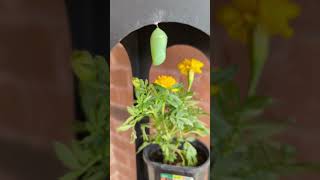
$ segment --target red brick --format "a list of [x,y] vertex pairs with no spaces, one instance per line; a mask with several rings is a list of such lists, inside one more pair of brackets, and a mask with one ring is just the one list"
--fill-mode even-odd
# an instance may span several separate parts
[[117,132],[115,133],[110,133],[111,135],[112,140],[111,140],[114,146],[121,149],[125,149],[134,145],[130,144],[130,134],[128,133],[124,134],[123,132]]
[[[118,122],[118,120],[112,117],[112,115],[110,115],[110,136],[111,134],[111,133],[115,133],[116,132],[116,128],[119,126],[117,122]],[[111,114],[111,112],[109,113]]]
[[132,84],[131,80],[132,78],[132,74],[130,70],[131,69],[125,68],[111,68],[110,73],[110,84],[111,84],[116,87],[118,87],[132,89]]
[[135,173],[136,169],[135,166],[129,166],[129,164],[124,164],[120,162],[116,163],[118,164],[114,164],[114,169],[118,169],[117,170],[119,174],[117,175],[123,178],[125,177],[125,179],[132,179],[133,176],[135,180]]
[[205,144],[209,149],[210,145],[210,136],[205,136],[207,137],[200,137],[199,140]]
[[118,175],[118,174],[119,173],[115,172],[110,171],[110,180],[119,180]]
[[131,67],[130,65],[130,61],[127,53],[124,47],[121,43],[118,43],[116,46],[111,49],[110,54],[110,58],[111,70],[114,67],[119,67],[119,66],[123,67],[124,66]]
[[210,99],[209,102],[200,101],[199,105],[205,112],[210,113]]
[[125,149],[121,148],[114,147],[113,151],[115,158],[116,159],[118,163],[120,163],[124,164],[128,166],[128,165],[133,164],[130,162],[135,162],[135,158],[136,156],[134,147],[131,145],[133,147],[125,147]]
[[196,98],[201,101],[204,101],[210,103],[210,76],[209,72],[204,72],[204,73],[197,75],[196,76],[194,82],[192,86],[192,90],[196,93]]
[[110,90],[110,104],[114,104],[120,106],[126,107],[131,105],[133,101],[133,91],[131,89],[125,88],[121,88],[111,87]]

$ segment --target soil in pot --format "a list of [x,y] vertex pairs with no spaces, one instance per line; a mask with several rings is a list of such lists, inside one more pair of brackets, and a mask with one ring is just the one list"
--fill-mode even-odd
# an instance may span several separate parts
[[[163,163],[163,157],[159,146],[155,145],[151,145],[145,148],[143,153],[143,157],[148,169],[149,180],[205,180],[206,174],[209,167],[210,158],[209,154],[209,150],[202,142],[196,141],[192,143],[197,150],[198,154],[198,162],[197,166],[191,167],[184,167],[177,165],[171,165]],[[179,164],[178,162],[174,164]]]
[[[162,154],[160,150],[160,149],[157,151],[152,151],[149,156],[149,157],[151,161],[163,164],[166,164],[163,162],[163,158],[164,159]],[[198,151],[197,157],[198,161],[197,165],[195,166],[199,166],[204,163],[205,163],[205,162],[207,158],[207,154],[205,154],[201,151]],[[177,166],[181,166],[182,160],[178,154],[177,157],[177,161],[171,164],[167,164],[170,165]]]

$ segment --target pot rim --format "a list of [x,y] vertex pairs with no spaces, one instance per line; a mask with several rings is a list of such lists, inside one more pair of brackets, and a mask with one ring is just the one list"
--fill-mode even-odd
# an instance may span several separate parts
[[143,158],[146,164],[149,164],[153,166],[154,167],[159,167],[168,169],[172,169],[173,168],[179,171],[195,171],[207,168],[210,164],[210,152],[208,148],[205,144],[198,140],[195,141],[190,143],[195,144],[203,148],[206,152],[205,152],[207,156],[206,161],[201,164],[201,165],[193,167],[187,166],[177,166],[165,164],[163,163],[155,162],[151,160],[150,160],[147,150],[152,146],[159,146],[156,144],[152,144],[147,146],[143,151]]

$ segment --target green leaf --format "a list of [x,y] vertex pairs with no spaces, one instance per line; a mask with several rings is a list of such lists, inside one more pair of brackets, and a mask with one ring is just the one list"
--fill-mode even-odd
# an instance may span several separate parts
[[231,66],[223,70],[212,70],[211,73],[211,84],[215,84],[215,85],[219,84],[232,80],[238,69],[237,70],[237,66],[233,65],[234,66]]
[[82,171],[78,171],[80,170],[77,171],[73,171],[68,173],[63,176],[64,177],[59,178],[59,180],[78,180],[78,178],[82,175]]
[[65,145],[61,143],[57,142],[53,144],[57,155],[59,159],[59,160],[63,162],[65,166],[71,169],[77,169],[81,168],[81,166],[79,162],[76,158],[71,150]]
[[250,137],[247,137],[251,140],[250,141],[254,140],[254,141],[266,139],[282,132],[288,128],[289,126],[290,125],[285,123],[267,122],[261,122],[257,123],[252,123],[245,125],[245,126],[244,130],[249,132],[250,133]]
[[236,159],[232,159],[228,157],[224,158],[218,158],[215,164],[214,163],[215,168],[213,172],[215,174],[218,176],[230,176],[236,172],[240,170],[239,169],[243,167],[244,163],[243,162]]
[[276,172],[280,173],[278,174],[289,175],[294,175],[299,173],[308,172],[312,172],[316,173],[320,171],[320,163],[310,162],[299,162],[297,163],[292,163],[286,164],[282,166],[277,167]]
[[90,53],[86,51],[74,51],[72,55],[72,67],[74,72],[80,80],[84,81],[93,80],[95,79],[97,72],[95,66],[95,64]]
[[82,121],[78,120],[76,120],[73,125],[74,132],[77,133],[81,133],[88,132],[88,129],[86,127],[86,123]]
[[197,163],[197,151],[189,142],[185,142],[183,147],[185,154],[185,156],[187,163],[188,166],[195,166]]
[[241,116],[241,118],[250,118],[255,117],[259,115],[264,111],[266,107],[271,105],[273,103],[273,99],[269,97],[259,96],[252,96],[254,97],[249,97],[239,112],[239,116]]
[[219,141],[224,138],[229,134],[231,133],[232,127],[223,116],[223,114],[221,111],[221,107],[216,104],[215,101],[213,106],[216,108],[212,108],[211,117],[211,126],[216,128],[211,128],[210,130],[213,135],[214,138],[215,136],[215,141],[213,142]]
[[187,137],[186,139],[187,141],[192,142],[196,140],[196,138],[194,137]]
[[109,97],[107,96],[109,93],[109,68],[106,60],[101,56],[92,56],[88,51],[74,51],[72,55],[72,67],[75,74],[80,81],[79,84],[79,93],[81,97],[81,104],[87,120],[85,123],[79,123],[75,124],[75,129],[76,133],[84,133],[85,137],[77,141],[73,142],[70,148],[60,143],[55,143],[55,147],[58,158],[69,168],[74,170],[59,179],[70,179],[77,180],[80,176],[84,179],[88,177],[97,178],[98,180],[100,172],[106,172],[98,169],[98,167],[107,165],[107,160],[102,160],[101,156],[107,157],[109,148],[106,147],[109,139],[107,131],[109,123],[107,122],[109,103]]
[[144,141],[148,141],[149,139],[149,138],[146,132],[146,128],[150,127],[149,126],[148,124],[143,124],[142,123],[141,128],[143,139]]
[[81,146],[79,142],[74,141],[72,144],[72,150],[74,154],[74,156],[78,159],[81,164],[86,164],[92,156],[92,155],[89,150],[86,149]]
[[176,108],[182,103],[181,99],[179,99],[176,95],[172,94],[170,94],[167,96],[167,100],[168,104],[169,104],[175,107]]
[[103,180],[109,178],[105,175],[107,174],[101,171],[99,171],[97,172],[88,178],[88,180]]
[[137,154],[143,150],[143,149],[149,145],[151,144],[148,142],[144,142],[138,149]]
[[251,175],[248,177],[246,178],[249,180],[259,180],[257,179],[262,180],[278,180],[279,178],[279,174],[266,171],[260,171],[256,173]]
[[131,128],[133,128],[133,126],[129,124],[124,124],[119,127],[117,129],[118,132],[126,131],[130,129]]
[[232,83],[225,83],[225,84],[221,86],[221,89],[218,97],[216,101],[224,101],[220,104],[224,110],[231,111],[232,111],[237,107],[239,106],[240,102],[240,93],[238,87],[236,86]]

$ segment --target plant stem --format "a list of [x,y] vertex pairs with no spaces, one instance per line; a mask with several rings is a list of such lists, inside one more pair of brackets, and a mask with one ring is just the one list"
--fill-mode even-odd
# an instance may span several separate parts
[[194,71],[192,70],[191,69],[188,73],[188,91],[190,91],[192,86],[192,84],[194,80]]
[[250,45],[249,49],[250,53],[251,65],[251,72],[249,90],[248,95],[251,96],[255,95],[257,86],[259,82],[261,74],[262,74],[263,68],[267,59],[269,50],[269,37],[267,33],[264,28],[260,25],[257,25],[253,30],[251,34]]
[[176,151],[179,155],[180,156],[182,161],[182,165],[185,166],[185,159],[181,152],[182,151],[177,149],[177,151]]

